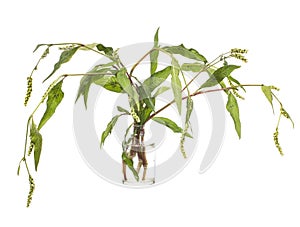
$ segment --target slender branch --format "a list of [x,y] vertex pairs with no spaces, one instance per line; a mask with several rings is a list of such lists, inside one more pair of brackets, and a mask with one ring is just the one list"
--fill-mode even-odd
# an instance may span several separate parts
[[47,45],[48,47],[55,46],[73,45],[77,45],[85,48],[99,54],[104,56],[112,60],[115,60],[113,59],[109,56],[101,52],[81,43],[76,43],[76,42],[74,43],[63,43],[47,44],[40,44],[41,46],[44,45],[44,46]]
[[182,90],[183,91],[197,78],[200,74],[204,72],[208,69],[212,67],[218,63],[219,63],[221,58],[230,53],[231,52],[227,52],[225,53],[220,55],[212,61],[206,65],[191,79],[185,86]]
[[275,97],[276,101],[277,100],[281,107],[282,107],[282,104],[278,97],[272,92],[272,96]]
[[[128,73],[127,70],[126,70],[126,74],[132,86],[134,85],[133,81],[132,80],[132,74]],[[124,64],[123,64],[119,58],[118,59],[118,60],[121,66],[126,69]]]
[[157,48],[153,48],[150,50],[137,61],[133,66],[129,74],[130,76],[134,73],[133,72],[138,65],[150,54],[155,50],[157,50]]
[[[202,94],[208,93],[221,91],[228,90],[237,89],[239,87],[260,87],[264,85],[262,84],[247,84],[243,85],[239,85],[231,87],[221,88],[214,89],[210,90],[194,92],[194,93],[190,95],[191,97],[196,96]],[[167,108],[174,103],[175,103],[175,100],[173,100],[167,104],[157,111],[151,115],[145,123],[150,120],[154,117],[159,113],[166,109]],[[187,98],[190,96],[186,96],[182,97],[182,100],[188,99]]]
[[91,76],[106,75],[113,75],[115,74],[107,73],[78,73],[74,74],[65,74],[61,75],[61,77],[76,76]]

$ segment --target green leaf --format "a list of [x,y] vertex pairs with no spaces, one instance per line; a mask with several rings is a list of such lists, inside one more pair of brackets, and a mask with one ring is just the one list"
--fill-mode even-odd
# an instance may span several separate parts
[[189,96],[187,99],[186,107],[187,111],[186,109],[186,115],[185,124],[189,124],[188,123],[190,119],[191,114],[193,110],[193,101],[191,97]]
[[155,98],[159,95],[169,90],[170,88],[171,87],[163,86],[159,88],[158,88],[154,95],[152,96]]
[[[148,105],[146,105],[146,107],[140,109],[140,112],[139,110],[138,115],[140,119],[140,124],[144,124],[149,118],[151,114],[154,110],[154,107],[152,107]],[[153,106],[155,106],[155,98],[151,98],[150,101]]]
[[123,152],[126,152],[128,148],[129,143],[132,141],[132,137],[130,137],[127,141],[127,137],[130,130],[133,125],[133,123],[129,125],[125,132],[123,141],[122,142],[122,146]]
[[121,106],[117,106],[118,111],[121,112],[125,113],[129,115],[130,115],[130,112],[122,107]]
[[185,71],[200,72],[204,67],[204,65],[200,63],[196,62],[194,63],[186,63],[182,64],[181,68],[184,72]]
[[[159,50],[155,50],[150,53],[150,62],[151,64],[150,69],[151,75],[155,73],[157,68],[158,63],[157,63],[159,52]],[[158,40],[159,42],[158,36],[159,32],[159,28],[158,28],[155,34],[154,39],[154,47],[152,48],[157,48],[158,46]]]
[[206,58],[197,51],[194,49],[188,49],[182,44],[178,46],[172,46],[164,47],[164,49],[168,52],[172,54],[178,54],[187,58],[196,60],[201,61],[205,63],[207,63],[207,62]]
[[137,89],[138,92],[141,105],[143,105],[143,103],[145,103],[147,107],[151,109],[153,112],[155,108],[155,107],[152,101],[151,94],[148,90],[143,87],[143,84],[141,84]]
[[35,170],[37,171],[38,166],[40,158],[42,147],[42,135],[40,134],[38,129],[37,129],[35,124],[33,120],[32,121],[30,132],[30,136],[31,142],[34,146],[34,154]]
[[99,75],[96,74],[91,76],[92,75],[87,75],[82,77],[78,91],[76,101],[79,99],[80,95],[82,95],[84,99],[84,102],[87,109],[87,101],[89,90],[91,84],[94,83],[103,87],[107,89],[108,90],[120,93],[122,90],[121,86],[117,82],[115,77],[111,75],[103,75],[106,74],[111,74],[115,75],[118,71],[109,67],[115,64],[114,62],[110,62],[103,64],[97,65],[91,70],[87,72],[90,73],[99,73]]
[[[238,85],[241,85],[241,83],[236,79],[229,75],[228,78],[228,79]],[[244,90],[242,91],[246,92],[245,88],[243,86],[239,86]]]
[[[183,131],[184,130],[180,127],[173,121],[167,118],[161,117],[156,117],[152,118],[152,120],[160,124],[164,125],[169,128],[175,133],[182,133]],[[193,137],[191,135],[187,133],[187,136],[191,138]]]
[[169,66],[164,69],[153,74],[143,82],[143,87],[150,93],[165,81],[171,73],[172,68],[173,67]]
[[226,65],[224,66],[219,68],[215,71],[214,72],[206,82],[204,82],[200,88],[200,89],[208,87],[211,87],[216,85],[221,82],[224,78],[230,75],[235,69],[240,68],[240,66],[232,65]]
[[122,155],[122,159],[132,172],[137,182],[138,180],[139,182],[139,178],[138,174],[133,165],[133,160],[128,157],[125,151],[124,153],[123,151]]
[[109,73],[114,75],[118,72],[117,71],[116,69],[111,67],[111,66],[115,65],[115,62],[108,62],[110,63],[100,64],[95,66],[92,70],[88,71],[88,73],[97,73],[101,74],[105,73],[109,74]]
[[139,110],[139,96],[135,88],[130,82],[126,74],[126,70],[127,69],[123,68],[117,73],[117,81],[121,86],[125,92],[129,95],[129,97],[133,99]]
[[47,107],[45,112],[39,123],[38,130],[40,130],[44,125],[52,116],[54,114],[57,107],[61,102],[64,96],[64,94],[62,90],[61,89],[63,81],[62,79],[59,83],[58,83],[49,91],[48,96],[47,103]]
[[107,47],[101,44],[97,44],[99,45],[96,45],[96,47],[99,51],[103,51],[106,55],[112,56],[113,52],[113,48],[111,47]]
[[99,75],[101,76],[83,76],[80,82],[80,85],[77,94],[76,101],[74,102],[78,102],[77,101],[81,95],[83,96],[84,100],[85,107],[87,108],[87,102],[90,85],[96,80],[99,80],[105,76],[103,75]]
[[[103,89],[104,88],[110,91],[114,92],[119,93],[123,92],[123,90],[121,86],[118,82],[116,77],[114,75],[113,77],[109,77],[109,80],[105,81],[107,82],[103,85]],[[98,86],[100,84],[98,80],[97,82]],[[96,84],[96,81],[95,82]]]
[[101,138],[101,144],[100,142],[101,147],[102,147],[107,137],[108,137],[116,123],[119,117],[123,115],[116,115],[116,117],[115,115],[107,125],[106,129],[103,132]]
[[236,131],[240,139],[241,137],[241,124],[239,116],[239,109],[238,104],[236,99],[232,93],[229,93],[228,97],[228,101],[226,107],[227,110],[230,114],[234,122],[235,128]]
[[172,76],[171,81],[171,85],[174,96],[174,97],[177,107],[179,114],[181,114],[182,98],[182,93],[181,91],[182,87],[181,82],[179,78],[179,67],[180,67],[177,60],[174,58],[172,58],[172,63],[171,61],[172,66],[172,70],[171,72]]
[[44,82],[48,79],[60,68],[62,64],[69,62],[73,56],[80,47],[81,46],[76,46],[78,47],[75,47],[69,50],[66,50],[61,53],[59,61],[54,65],[54,69],[53,70],[50,74],[43,82]]
[[274,112],[273,104],[272,100],[273,102],[273,97],[272,93],[271,88],[270,86],[261,86],[261,89],[267,99],[271,105],[272,106],[273,114]]

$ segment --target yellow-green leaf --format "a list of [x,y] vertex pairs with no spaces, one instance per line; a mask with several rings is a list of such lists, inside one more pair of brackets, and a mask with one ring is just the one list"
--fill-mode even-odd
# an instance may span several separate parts
[[77,46],[71,49],[67,50],[66,50],[61,53],[59,61],[54,65],[54,69],[53,70],[47,78],[43,80],[45,81],[51,77],[61,66],[61,65],[70,61],[73,56],[80,47],[81,46]]
[[197,62],[194,63],[186,63],[182,64],[181,68],[184,72],[185,71],[200,72],[203,68],[204,66],[205,65]]
[[181,91],[182,87],[181,82],[179,78],[179,67],[180,67],[177,60],[174,58],[172,58],[172,63],[171,61],[172,66],[172,70],[171,72],[172,76],[171,81],[171,85],[174,96],[175,101],[179,114],[181,114],[182,98],[182,93]]
[[100,145],[103,146],[104,143],[107,137],[108,137],[116,123],[119,117],[123,115],[116,115],[116,117],[115,115],[107,125],[106,129],[103,132],[101,137],[101,141]]
[[236,131],[240,139],[241,137],[241,124],[239,114],[239,109],[237,101],[233,94],[230,92],[228,96],[228,101],[226,107],[227,110],[230,114],[234,122],[235,128]]
[[273,101],[273,97],[272,93],[271,88],[270,86],[263,86],[261,87],[262,91],[269,102],[271,104],[273,112],[274,114]]
[[[150,69],[151,75],[155,73],[157,68],[158,63],[157,62],[159,54],[159,50],[153,50],[150,54]],[[153,48],[157,48],[159,46],[158,44],[159,40],[158,36],[159,32],[159,28],[158,28],[155,34],[154,39],[154,44]]]
[[135,88],[130,82],[126,74],[126,70],[127,69],[123,68],[117,73],[117,78],[116,76],[117,81],[121,86],[125,92],[129,95],[129,97],[133,99],[139,110],[139,96]]
[[191,48],[192,49],[188,49],[182,44],[178,46],[168,46],[163,48],[168,52],[172,54],[178,54],[187,58],[188,58],[204,62],[204,63],[208,63],[207,62],[206,58],[197,51],[196,50]]
[[169,66],[164,69],[153,74],[143,82],[143,86],[145,90],[146,90],[150,93],[165,81],[171,73],[172,68],[173,67]]
[[[167,118],[163,117],[156,117],[152,118],[152,120],[169,128],[175,133],[182,133],[183,131],[184,130],[180,127],[173,121]],[[191,138],[193,137],[188,133],[185,135]]]
[[47,107],[45,112],[39,124],[38,129],[39,131],[44,125],[52,116],[54,114],[57,107],[61,102],[64,96],[64,94],[61,89],[63,81],[62,79],[59,83],[58,83],[49,91],[48,96],[47,103]]
[[33,120],[32,121],[30,130],[30,134],[31,144],[33,144],[34,153],[34,157],[35,169],[37,171],[38,166],[40,158],[42,147],[42,135],[40,134],[38,129],[37,129],[35,124]]
[[208,80],[201,85],[200,89],[208,87],[211,87],[216,85],[221,82],[224,78],[230,75],[235,69],[240,68],[240,66],[232,65],[226,65],[224,66],[219,68],[212,74]]
[[169,90],[170,88],[171,87],[163,86],[159,88],[158,88],[154,95],[152,96],[155,98],[159,95]]

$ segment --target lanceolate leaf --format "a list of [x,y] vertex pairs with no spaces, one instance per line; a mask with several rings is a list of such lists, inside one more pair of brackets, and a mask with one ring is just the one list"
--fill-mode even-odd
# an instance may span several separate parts
[[181,68],[184,72],[185,71],[200,72],[203,68],[204,66],[205,65],[197,62],[194,63],[186,63],[182,64]]
[[42,137],[37,128],[33,120],[32,120],[30,132],[30,136],[31,142],[34,146],[34,154],[35,170],[37,171],[38,166],[40,158],[42,147]]
[[211,87],[216,85],[221,82],[224,78],[230,75],[235,69],[240,68],[240,66],[232,65],[226,65],[224,66],[219,68],[215,71],[214,72],[206,82],[204,82],[200,88],[200,89],[208,87]]
[[240,87],[244,90],[242,91],[246,92],[245,88],[242,86],[241,87],[241,83],[236,79],[229,75],[228,78],[228,79],[238,85],[240,85]]
[[163,86],[158,89],[157,90],[153,96],[155,98],[159,95],[169,90],[170,88],[171,87]]
[[130,82],[126,74],[126,70],[127,69],[123,68],[117,73],[117,81],[121,86],[126,93],[135,101],[135,103],[138,107],[139,110],[139,96],[135,88]]
[[70,60],[76,52],[80,47],[81,46],[76,46],[78,47],[75,47],[69,50],[66,50],[61,53],[59,61],[54,65],[54,69],[53,70],[50,74],[44,81],[45,81],[51,77],[61,66],[61,65],[70,61]]
[[103,146],[104,143],[107,137],[108,137],[116,123],[118,119],[121,115],[116,115],[116,117],[115,115],[107,125],[106,129],[103,132],[101,137],[101,141],[100,145]]
[[188,97],[187,99],[186,108],[187,108],[186,113],[186,117],[185,122],[187,125],[190,119],[191,114],[193,110],[193,101],[191,97]]
[[140,124],[144,124],[149,119],[150,115],[154,110],[155,102],[155,98],[151,98],[150,101],[153,106],[154,107],[152,107],[148,105],[146,105],[146,107],[140,109],[140,112],[139,110],[138,115],[140,119]]
[[155,108],[153,101],[152,103],[153,98],[152,100],[151,95],[151,94],[148,90],[143,87],[143,84],[141,84],[137,89],[139,96],[139,98],[142,106],[143,103],[145,103],[147,107],[151,109],[153,112]]
[[172,68],[173,67],[169,66],[164,69],[153,74],[143,82],[143,85],[144,89],[151,93],[151,92],[164,82],[168,77],[171,73]]
[[[169,128],[175,133],[182,133],[183,131],[184,130],[180,127],[173,121],[167,118],[161,117],[156,117],[152,118],[152,120],[160,124],[164,125]],[[191,137],[192,139],[192,137],[188,132],[186,136]]]
[[178,46],[172,46],[164,47],[164,49],[168,52],[172,54],[178,54],[184,56],[184,57],[196,60],[201,61],[205,63],[207,63],[207,61],[205,57],[199,53],[194,49],[188,49],[182,44]]
[[272,103],[273,99],[271,88],[270,86],[262,86],[261,88],[265,96],[271,105],[272,107],[272,108],[274,114],[273,101]]
[[117,106],[118,111],[121,112],[125,113],[129,115],[130,115],[130,112],[122,107],[121,106]]
[[[96,78],[97,77],[91,76],[83,76],[80,82],[80,85],[77,94],[76,103],[77,101],[81,95],[83,96],[84,100],[85,107],[87,108],[87,100],[90,86],[94,81]],[[102,75],[98,77],[97,78],[99,79],[103,77],[103,75]]]
[[[81,94],[82,95],[84,99],[85,106],[87,109],[87,102],[89,90],[91,84],[94,83],[103,87],[107,89],[108,90],[120,93],[122,90],[121,86],[117,83],[115,76],[110,75],[114,75],[118,72],[114,69],[110,67],[116,63],[112,62],[108,62],[110,63],[100,64],[102,65],[97,65],[91,70],[87,73],[99,73],[99,75],[95,74],[96,75],[87,75],[82,77],[77,95],[76,102],[79,98]],[[107,73],[109,76],[107,75],[103,75]]]
[[64,94],[62,90],[61,89],[63,81],[62,79],[59,83],[58,83],[49,91],[48,96],[47,103],[47,107],[45,112],[39,124],[38,129],[39,131],[44,125],[52,116],[54,114],[57,107],[61,102],[64,96]]
[[236,131],[240,139],[241,137],[241,124],[239,116],[239,109],[238,104],[236,99],[232,93],[229,93],[228,97],[228,101],[226,107],[227,110],[230,114],[234,122],[235,128]]
[[[155,73],[157,68],[157,61],[159,53],[159,50],[155,50],[150,53],[150,62],[151,64],[150,69],[151,75]],[[159,28],[158,28],[155,34],[154,39],[154,47],[152,48],[157,48],[158,46],[158,40],[159,42],[158,36],[159,32]]]
[[172,68],[171,75],[172,73],[171,83],[172,89],[179,114],[181,114],[182,99],[182,95],[181,91],[182,87],[181,82],[179,78],[179,65],[176,59],[174,58],[172,58]]
[[133,165],[133,160],[128,157],[125,151],[124,153],[123,151],[122,155],[122,159],[132,172],[137,182],[138,180],[139,182],[139,178],[138,174]]

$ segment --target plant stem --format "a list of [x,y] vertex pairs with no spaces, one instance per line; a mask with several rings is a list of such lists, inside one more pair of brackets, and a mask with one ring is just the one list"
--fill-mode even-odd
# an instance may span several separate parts
[[134,73],[133,72],[138,65],[150,54],[152,54],[150,53],[157,49],[158,48],[153,48],[150,50],[137,61],[133,66],[129,74],[130,76]]
[[[202,91],[198,91],[191,94],[189,95],[192,96],[196,96],[202,94],[214,92],[229,90],[235,89],[239,87],[260,87],[264,85],[262,84],[247,84],[243,85],[239,85],[231,87],[221,88],[214,89],[210,90]],[[175,100],[173,100],[167,104],[157,111],[151,115],[145,123],[150,120],[154,117],[159,113],[166,109],[167,108],[174,103],[175,103]],[[182,100],[188,99],[187,98],[190,96],[186,96],[182,97]]]
[[115,74],[105,73],[77,73],[73,74],[65,74],[61,75],[61,77],[76,76],[91,76],[106,75],[113,75]]

